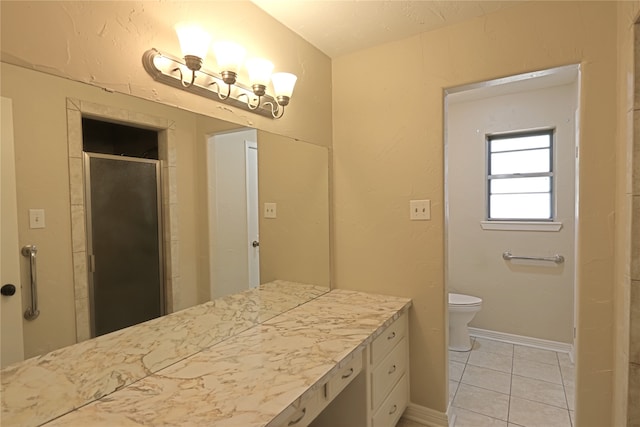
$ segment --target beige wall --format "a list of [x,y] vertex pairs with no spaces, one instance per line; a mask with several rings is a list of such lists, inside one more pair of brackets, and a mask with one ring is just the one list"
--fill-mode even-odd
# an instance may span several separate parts
[[637,21],[640,10],[640,2],[635,1],[619,2],[618,9],[618,62],[617,91],[619,99],[617,108],[618,126],[616,149],[617,162],[616,179],[616,243],[615,316],[614,345],[613,426],[633,426],[640,425],[640,247],[640,132],[638,107],[640,103],[637,90],[640,71],[637,64],[640,44],[640,28],[633,24]]
[[[524,90],[515,84],[511,85],[510,93],[497,96],[487,88],[483,99],[457,101],[455,95],[448,96],[446,125],[448,212],[447,235],[446,285],[448,291],[472,295],[483,298],[482,308],[470,323],[470,327],[569,344],[573,344],[574,307],[574,258],[575,176],[575,117],[577,97],[577,71],[575,83],[549,87],[540,81],[536,90]],[[544,128],[556,130],[553,145],[554,220],[562,226],[558,231],[536,230],[491,230],[480,227],[487,215],[486,136],[491,134]],[[516,255],[535,256],[551,256],[561,253],[565,259],[564,263],[504,261],[501,254],[508,250]],[[497,90],[505,90],[503,86],[496,86]]]
[[[526,2],[481,18],[337,58],[333,63],[335,266],[336,286],[412,297],[414,302],[410,320],[411,362],[411,401],[443,413],[447,408],[446,308],[444,283],[443,140],[443,88],[574,63],[582,63],[583,71],[580,123],[581,141],[577,276],[578,304],[577,420],[580,427],[609,425],[611,421],[613,289],[613,231],[615,155],[610,142],[616,126],[616,4],[607,2]],[[427,222],[408,221],[408,199],[432,199],[432,220]]]

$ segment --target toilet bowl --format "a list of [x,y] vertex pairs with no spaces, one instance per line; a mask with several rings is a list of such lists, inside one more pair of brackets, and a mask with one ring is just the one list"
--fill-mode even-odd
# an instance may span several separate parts
[[456,351],[467,351],[471,350],[471,342],[468,329],[468,324],[473,318],[478,311],[480,311],[482,304],[482,299],[477,297],[467,295],[452,293],[448,293],[449,329],[449,349]]

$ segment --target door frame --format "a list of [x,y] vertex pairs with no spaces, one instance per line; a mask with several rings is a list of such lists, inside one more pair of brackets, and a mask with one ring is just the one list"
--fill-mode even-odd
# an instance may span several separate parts
[[171,313],[181,308],[180,301],[181,286],[178,266],[179,262],[178,209],[177,191],[171,189],[177,188],[176,157],[177,138],[172,128],[172,121],[167,118],[148,115],[139,112],[86,101],[75,98],[67,98],[67,124],[70,190],[70,202],[74,280],[76,327],[76,341],[80,342],[91,338],[88,281],[88,261],[86,243],[85,205],[82,144],[82,117],[90,117],[95,119],[154,130],[158,132],[159,159],[161,163],[163,254],[164,261],[165,313]]
[[[255,227],[255,240],[259,242],[259,223],[260,211],[259,207],[258,174],[258,147],[257,142],[253,141],[245,140],[245,168],[246,180],[247,232],[248,238],[247,245],[249,280],[249,289],[254,288],[260,285],[260,275],[259,246],[253,248],[252,243],[254,239],[250,231]],[[250,156],[251,150],[255,150],[255,161],[252,161]],[[255,178],[255,186],[252,181],[251,177]],[[252,194],[255,189],[255,195]]]

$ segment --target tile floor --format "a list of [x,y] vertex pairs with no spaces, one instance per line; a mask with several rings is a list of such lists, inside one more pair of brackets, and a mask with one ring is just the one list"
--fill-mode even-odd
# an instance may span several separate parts
[[[455,427],[573,427],[574,409],[574,367],[566,353],[562,353],[478,338],[474,339],[473,348],[468,352],[449,352],[449,400],[456,416]],[[397,427],[420,427],[420,425],[406,420],[401,420]]]

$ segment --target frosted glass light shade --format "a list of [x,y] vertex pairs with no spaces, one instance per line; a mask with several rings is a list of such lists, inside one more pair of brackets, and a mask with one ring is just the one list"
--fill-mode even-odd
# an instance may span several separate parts
[[179,41],[183,56],[195,56],[202,59],[206,57],[207,52],[211,42],[211,37],[205,30],[198,26],[184,23],[180,23],[175,26],[175,28]]
[[245,65],[248,71],[250,81],[251,85],[256,84],[267,86],[269,83],[274,66],[271,62],[265,59],[259,58],[252,58],[247,60]]
[[272,75],[272,81],[274,90],[276,96],[280,96],[291,97],[297,79],[296,75],[290,73],[280,72]]
[[220,72],[227,71],[238,73],[238,72],[242,65],[246,51],[243,47],[235,43],[226,41],[222,41],[214,43],[213,48],[218,64],[218,68]]

